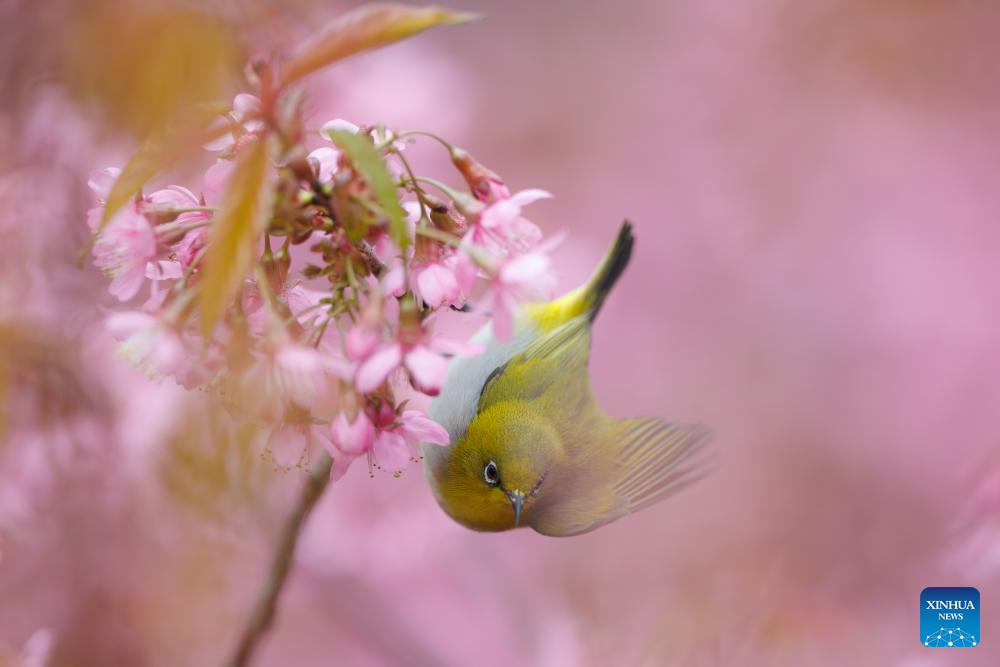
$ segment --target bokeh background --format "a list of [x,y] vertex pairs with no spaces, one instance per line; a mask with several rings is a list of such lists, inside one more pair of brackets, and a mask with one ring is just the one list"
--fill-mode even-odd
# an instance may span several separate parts
[[[444,133],[504,176],[513,189],[543,187],[556,195],[529,212],[548,233],[569,232],[554,256],[566,289],[585,278],[626,215],[637,225],[635,260],[596,325],[592,365],[598,397],[610,413],[707,422],[716,432],[717,469],[709,478],[666,503],[582,537],[557,541],[526,531],[490,536],[464,531],[439,512],[417,467],[397,479],[356,468],[330,489],[308,525],[278,617],[255,665],[867,665],[909,667],[996,665],[1000,638],[1000,229],[999,224],[1000,5],[986,0],[817,0],[452,3],[488,16],[475,25],[436,31],[344,64],[309,80],[309,107],[317,124],[334,117]],[[0,665],[215,665],[227,654],[256,592],[299,477],[273,471],[208,395],[148,381],[118,358],[98,319],[111,302],[99,273],[75,261],[87,238],[88,171],[123,163],[139,138],[206,94],[236,93],[245,57],[288,47],[350,3],[256,0],[201,2],[0,1],[0,430]],[[982,592],[982,646],[961,652],[926,649],[918,642],[919,594],[925,586],[967,586]],[[444,171],[443,155],[419,145],[412,154],[425,169]],[[196,164],[169,179],[195,179]]]

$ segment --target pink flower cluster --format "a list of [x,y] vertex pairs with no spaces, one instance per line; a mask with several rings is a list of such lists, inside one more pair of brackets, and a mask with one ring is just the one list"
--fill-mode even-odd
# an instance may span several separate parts
[[[308,465],[319,449],[333,456],[333,476],[342,475],[354,459],[366,457],[368,464],[397,474],[418,456],[420,443],[448,445],[447,431],[396,395],[409,389],[434,397],[445,382],[448,357],[481,352],[477,346],[443,338],[430,330],[431,314],[465,317],[489,314],[497,337],[509,338],[518,304],[548,296],[554,281],[539,228],[523,216],[525,206],[551,195],[538,189],[511,194],[500,177],[439,137],[469,192],[414,174],[403,152],[422,132],[397,132],[334,119],[318,132],[328,143],[308,153],[303,144],[316,133],[286,123],[302,114],[282,112],[281,101],[240,94],[231,113],[218,121],[225,135],[205,145],[219,159],[205,174],[199,195],[177,184],[135,197],[101,225],[110,191],[121,172],[113,167],[94,173],[89,184],[99,203],[87,216],[94,234],[93,263],[110,278],[109,293],[121,302],[134,305],[140,293],[147,294],[136,308],[108,313],[105,327],[120,343],[120,353],[153,378],[171,377],[185,387],[211,389],[230,399],[235,414],[265,425],[268,451],[279,466]],[[206,328],[198,305],[209,254],[237,164],[249,146],[268,141],[271,196],[268,226],[255,241],[255,259],[218,325]],[[375,150],[405,212],[406,235],[393,229],[383,193],[377,194],[370,168],[338,140],[345,132],[365,139]],[[291,146],[268,138],[278,134],[300,139]]]

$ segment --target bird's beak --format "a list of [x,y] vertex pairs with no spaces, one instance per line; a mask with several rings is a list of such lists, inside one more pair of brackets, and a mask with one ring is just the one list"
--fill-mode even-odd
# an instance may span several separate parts
[[515,489],[507,494],[510,500],[514,511],[515,519],[515,526],[518,526],[520,521],[523,505],[525,497],[523,493]]

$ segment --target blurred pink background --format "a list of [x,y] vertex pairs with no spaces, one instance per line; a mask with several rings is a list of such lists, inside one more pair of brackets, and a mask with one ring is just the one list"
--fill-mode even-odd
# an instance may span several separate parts
[[[631,266],[597,322],[591,370],[600,402],[615,416],[655,415],[710,424],[716,432],[717,470],[670,501],[590,534],[561,541],[525,531],[497,535],[471,533],[450,522],[435,504],[419,469],[371,479],[359,466],[330,488],[307,527],[279,616],[254,665],[996,665],[1000,638],[1000,7],[986,2],[920,2],[916,0],[454,3],[487,14],[479,24],[433,32],[365,56],[309,80],[315,125],[336,117],[445,134],[521,189],[540,186],[556,196],[531,208],[531,217],[550,234],[568,231],[555,256],[563,288],[575,287],[596,264],[624,216],[635,222],[638,246]],[[129,77],[171,50],[214,59],[222,80],[248,55],[289,44],[349,4],[209,2],[199,35],[151,38],[131,29],[139,11],[182,11],[165,3],[69,2],[0,4],[0,343],[7,373],[0,446],[0,640],[14,665],[30,638],[51,644],[48,665],[216,665],[228,651],[261,581],[278,528],[299,478],[273,472],[231,431],[211,396],[148,381],[117,358],[98,324],[100,308],[113,306],[98,271],[73,265],[86,239],[89,170],[123,163],[144,128],[116,117],[152,121],[151,108],[164,109],[178,88],[215,84],[192,64],[138,92]],[[976,586],[982,594],[983,646],[956,653],[925,649],[918,641],[918,597],[925,586]],[[415,160],[446,175],[433,147],[417,147]],[[232,39],[231,52],[193,49]]]

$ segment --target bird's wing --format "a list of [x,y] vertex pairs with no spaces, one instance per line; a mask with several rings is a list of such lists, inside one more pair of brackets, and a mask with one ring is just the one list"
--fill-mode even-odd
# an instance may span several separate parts
[[524,349],[493,370],[483,384],[478,403],[478,411],[482,411],[497,401],[514,399],[529,400],[537,398],[557,384],[562,393],[563,401],[572,401],[572,393],[581,392],[589,396],[589,380],[586,373],[590,347],[590,320],[585,316],[581,316],[538,338]]
[[657,418],[639,418],[620,421],[622,436],[617,458],[623,469],[614,486],[616,495],[626,501],[630,512],[638,511],[680,490],[703,476],[707,470],[706,462],[697,456],[703,452],[710,436],[710,430],[702,425],[679,425]]
[[[469,341],[484,346],[484,353],[469,357],[455,357],[449,363],[447,379],[439,395],[430,404],[429,415],[447,429],[452,443],[459,441],[465,434],[469,424],[475,416],[483,388],[490,378],[514,356],[527,348],[538,335],[533,329],[525,328],[519,330],[511,341],[499,342],[492,335],[491,325],[487,324]],[[433,445],[423,448],[437,456],[443,455],[443,448]]]
[[[645,508],[665,498],[701,478],[707,472],[707,465],[696,455],[703,451],[710,433],[706,427],[673,424],[657,417],[619,420],[595,441],[587,443],[587,451],[579,451],[580,460],[573,470],[573,479],[560,500],[537,515],[532,525],[538,532],[553,536],[569,536],[588,532],[628,514]],[[612,457],[602,456],[606,452],[612,452]]]

